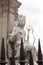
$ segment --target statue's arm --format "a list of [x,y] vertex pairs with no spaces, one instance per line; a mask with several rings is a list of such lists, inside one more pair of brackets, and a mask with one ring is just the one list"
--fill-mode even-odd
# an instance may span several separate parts
[[18,32],[19,31],[13,31],[13,32],[9,34],[9,40],[11,41],[15,41],[16,38],[17,40]]

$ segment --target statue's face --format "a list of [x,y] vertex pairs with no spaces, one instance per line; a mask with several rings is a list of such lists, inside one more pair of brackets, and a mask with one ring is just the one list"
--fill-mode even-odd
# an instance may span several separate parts
[[19,24],[20,26],[24,26],[25,24],[25,18],[21,17],[19,17]]
[[22,26],[26,25],[25,24],[24,20],[20,20],[19,24]]

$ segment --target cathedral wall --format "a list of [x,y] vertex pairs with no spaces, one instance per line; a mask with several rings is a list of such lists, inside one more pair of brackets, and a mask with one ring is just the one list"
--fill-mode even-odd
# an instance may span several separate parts
[[7,35],[7,13],[5,13],[7,12],[3,13],[3,17],[2,14],[2,10],[0,13],[1,14],[0,17],[0,51],[1,49],[2,38],[4,38],[5,46],[6,47]]
[[8,33],[11,33],[12,30],[15,25],[16,27],[17,21],[18,14],[17,16],[18,9],[13,10],[15,11],[10,10],[9,15],[9,27],[8,25],[9,29],[8,27]]
[[15,22],[14,19],[15,21],[15,16],[11,13],[9,13],[9,24],[8,28],[9,26],[8,33],[11,33],[13,27]]
[[0,8],[0,49],[1,51],[1,47],[2,35],[2,18],[1,7]]

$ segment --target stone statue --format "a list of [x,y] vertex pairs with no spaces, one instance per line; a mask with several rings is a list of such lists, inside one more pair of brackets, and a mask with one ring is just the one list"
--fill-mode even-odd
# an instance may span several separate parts
[[37,54],[36,49],[33,45],[29,45],[25,39],[26,38],[26,34],[24,30],[25,22],[25,17],[20,15],[18,18],[18,25],[13,27],[12,31],[9,35],[9,40],[12,42],[14,42],[15,47],[14,45],[15,49],[15,57],[18,58],[19,58],[20,50],[21,37],[22,39],[23,37],[24,46],[26,58],[27,63],[29,59],[29,50],[31,50],[33,55],[34,60],[36,60],[37,55],[36,57]]
[[21,38],[23,38],[24,41],[25,39],[25,37],[26,35],[24,30],[25,22],[23,19],[25,18],[19,16],[18,19],[18,25],[13,27],[12,31],[9,35],[9,40],[13,42],[13,40],[14,42],[16,38],[16,42],[19,43]]
[[[25,16],[19,15],[18,17],[18,21],[16,22],[18,22],[16,26],[14,26],[11,33],[9,34],[7,35],[9,35],[8,39],[10,42],[14,42],[14,44],[15,46],[14,45],[16,53],[19,53],[17,52],[20,46],[21,40],[22,37],[24,42],[25,40],[25,38],[26,34],[24,30],[25,22]],[[12,52],[11,49],[10,51]]]

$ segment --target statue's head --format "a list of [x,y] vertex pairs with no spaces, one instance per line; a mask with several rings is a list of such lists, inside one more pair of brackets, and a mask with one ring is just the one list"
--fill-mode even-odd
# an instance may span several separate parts
[[25,16],[21,15],[20,16],[19,14],[18,19],[19,24],[17,25],[24,27],[25,25]]

